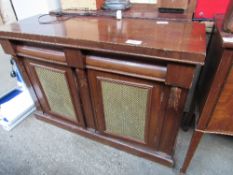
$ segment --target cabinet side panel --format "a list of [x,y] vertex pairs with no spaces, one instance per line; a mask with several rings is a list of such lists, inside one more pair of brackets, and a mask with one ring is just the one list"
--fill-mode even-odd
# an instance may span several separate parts
[[221,46],[221,39],[219,35],[215,29],[213,36],[210,40],[210,46],[208,47],[206,60],[205,63],[205,64],[200,75],[199,81],[197,87],[197,91],[198,95],[197,97],[198,103],[200,107],[200,109],[201,111],[203,107],[212,83],[219,64],[220,64],[221,59],[223,52],[223,50]]
[[224,84],[228,76],[230,70],[232,66],[233,52],[229,50],[224,50],[220,62],[214,75],[213,81],[211,84],[210,89],[208,92],[206,100],[204,101],[202,110],[200,110],[200,115],[197,127],[200,130],[205,130],[207,127],[209,122],[210,122],[213,112],[214,109],[221,93],[223,89]]
[[208,130],[210,130],[218,132],[225,132],[233,134],[233,125],[232,127],[233,119],[233,109],[232,111],[233,103],[233,66],[232,66],[229,74],[221,93],[215,108],[212,115],[211,119],[207,127]]

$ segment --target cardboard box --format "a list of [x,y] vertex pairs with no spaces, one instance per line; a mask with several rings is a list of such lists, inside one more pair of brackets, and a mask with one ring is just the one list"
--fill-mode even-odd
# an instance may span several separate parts
[[61,0],[61,6],[62,10],[95,10],[100,9],[104,1],[105,0]]
[[186,10],[188,7],[189,0],[158,0],[158,7],[161,8],[165,8],[178,9],[182,9]]

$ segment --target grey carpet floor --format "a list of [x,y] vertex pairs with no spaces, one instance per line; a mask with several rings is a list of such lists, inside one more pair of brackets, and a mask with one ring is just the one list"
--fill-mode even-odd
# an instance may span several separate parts
[[[3,175],[174,175],[179,174],[178,170],[182,164],[189,141],[191,137],[192,131],[186,132],[180,131],[177,143],[175,156],[176,160],[176,166],[172,169],[144,159],[93,141],[35,119],[32,115],[12,131],[8,132],[0,128],[0,174]],[[198,150],[186,175],[233,175],[233,137],[210,135],[205,135],[202,140]]]

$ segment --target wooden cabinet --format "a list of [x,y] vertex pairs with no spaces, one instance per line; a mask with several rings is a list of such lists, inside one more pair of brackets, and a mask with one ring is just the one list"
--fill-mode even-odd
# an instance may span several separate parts
[[194,133],[182,168],[181,172],[185,173],[204,133],[228,135],[233,136],[233,74],[233,44],[232,39],[233,35],[230,33],[226,33],[222,31],[223,16],[217,16],[216,25],[213,35],[210,41],[210,46],[207,53],[206,64],[203,70],[199,84],[199,91],[198,108],[200,113]]
[[[85,17],[79,17],[53,24],[43,25],[38,23],[38,18],[34,17],[14,24],[14,28],[6,27],[0,30],[0,41],[6,53],[13,55],[36,102],[37,106],[36,116],[40,119],[84,136],[139,156],[170,166],[174,166],[174,147],[187,94],[192,85],[196,65],[203,65],[205,57],[205,28],[202,24],[171,22],[165,25],[158,24],[149,20],[126,19],[119,21],[111,18]],[[138,45],[127,43],[135,40],[143,42]]]

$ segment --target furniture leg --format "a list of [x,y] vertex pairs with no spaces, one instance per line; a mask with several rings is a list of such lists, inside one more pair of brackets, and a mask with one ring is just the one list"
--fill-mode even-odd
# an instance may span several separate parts
[[182,168],[180,170],[181,173],[185,174],[188,167],[196,150],[203,135],[203,133],[199,131],[194,131],[194,133],[192,137],[191,142],[189,146],[189,148],[186,155]]

